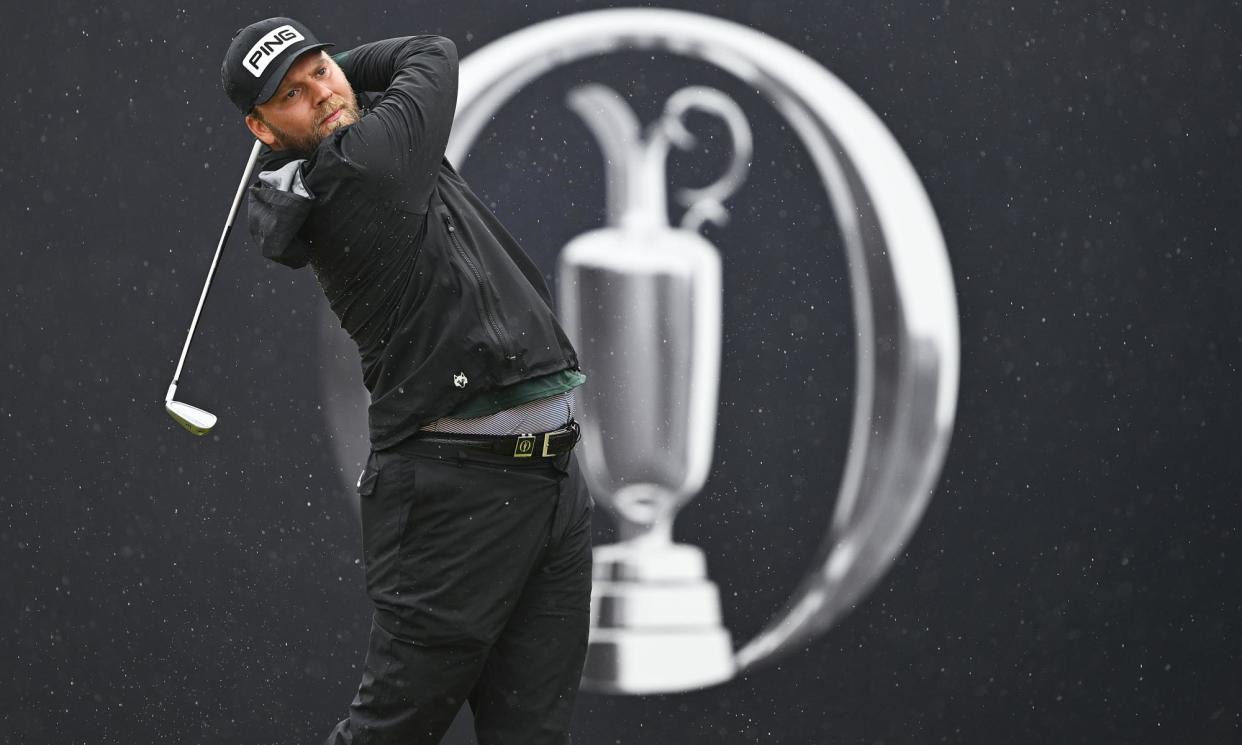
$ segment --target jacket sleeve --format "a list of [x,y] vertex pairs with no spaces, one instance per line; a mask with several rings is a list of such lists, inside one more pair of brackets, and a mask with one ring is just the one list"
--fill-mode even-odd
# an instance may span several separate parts
[[344,155],[363,169],[391,183],[397,195],[414,212],[425,213],[450,133],[456,105],[458,65],[456,48],[451,40],[440,36],[425,35],[392,39],[366,44],[335,57],[355,92],[383,91],[372,109],[344,133],[340,144]]

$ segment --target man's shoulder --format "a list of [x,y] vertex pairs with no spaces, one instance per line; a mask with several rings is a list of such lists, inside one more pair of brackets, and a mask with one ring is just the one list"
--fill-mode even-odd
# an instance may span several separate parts
[[403,174],[387,169],[377,169],[351,156],[349,128],[335,132],[303,163],[303,173],[308,189],[317,196],[318,208],[345,200],[366,199],[390,202],[409,212],[423,214],[429,211],[431,204],[438,201],[458,202],[464,200],[460,193],[464,183],[452,170],[447,160],[443,160],[428,192],[413,188],[423,178],[421,174]]

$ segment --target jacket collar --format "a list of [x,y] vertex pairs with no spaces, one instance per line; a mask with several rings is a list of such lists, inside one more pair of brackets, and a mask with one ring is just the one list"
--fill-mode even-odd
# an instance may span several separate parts
[[[269,174],[306,159],[305,154],[291,150],[274,151],[266,147],[261,149],[256,170],[260,173],[248,190],[248,222],[250,230],[265,257],[294,268],[302,267],[309,261],[310,245],[298,235],[313,206],[314,195],[304,196],[292,188],[284,189],[272,185],[281,179],[263,178]],[[288,179],[290,183],[302,184],[301,177]]]

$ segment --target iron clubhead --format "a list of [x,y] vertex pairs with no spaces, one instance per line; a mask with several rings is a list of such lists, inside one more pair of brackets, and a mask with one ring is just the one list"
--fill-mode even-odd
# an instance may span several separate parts
[[217,419],[215,415],[188,404],[168,399],[165,403],[166,410],[171,417],[187,430],[196,435],[201,436],[207,433],[215,426]]

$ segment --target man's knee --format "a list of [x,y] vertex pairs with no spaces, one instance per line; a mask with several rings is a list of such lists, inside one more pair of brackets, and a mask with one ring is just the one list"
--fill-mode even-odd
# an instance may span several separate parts
[[477,650],[484,655],[500,633],[502,625],[481,614],[467,614],[443,612],[432,608],[415,608],[398,605],[376,605],[375,623],[391,637],[393,642],[422,648],[451,647],[466,650]]

